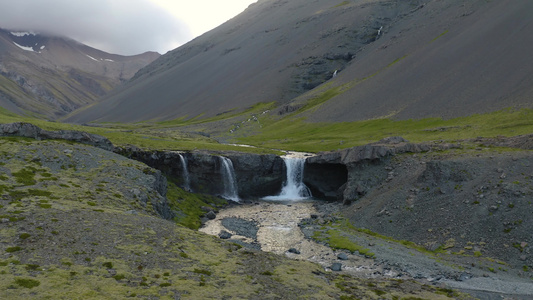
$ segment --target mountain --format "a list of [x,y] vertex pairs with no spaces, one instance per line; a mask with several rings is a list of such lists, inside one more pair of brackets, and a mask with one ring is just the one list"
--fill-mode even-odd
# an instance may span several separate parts
[[97,99],[105,95],[111,90],[130,78],[140,69],[159,57],[159,53],[149,52],[134,56],[124,56],[106,53],[75,41],[67,38],[29,32],[21,32],[0,30],[0,106],[20,114],[33,114],[52,119],[56,119],[76,109],[92,104]]
[[[211,117],[228,111],[237,112],[261,102],[275,102],[279,106],[278,113],[301,111],[311,121],[352,121],[387,117],[399,119],[434,117],[449,118],[493,111],[509,107],[533,107],[533,61],[526,59],[533,48],[533,23],[528,16],[533,12],[533,2],[525,0],[510,1],[416,0],[405,1],[373,0],[328,1],[324,0],[259,0],[241,14],[215,29],[164,55],[138,72],[127,84],[116,90],[96,105],[71,115],[68,120],[76,122],[166,120],[185,117]],[[311,104],[320,108],[303,112]]]

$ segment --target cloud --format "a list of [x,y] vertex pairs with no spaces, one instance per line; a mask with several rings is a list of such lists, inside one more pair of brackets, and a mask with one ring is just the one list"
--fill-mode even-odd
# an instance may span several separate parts
[[12,30],[32,30],[36,32],[65,36],[99,49],[109,52],[126,55],[138,54],[148,51],[156,51],[164,53],[190,40],[192,36],[188,27],[159,6],[147,0],[21,0],[15,1],[2,1],[0,13],[0,27]]

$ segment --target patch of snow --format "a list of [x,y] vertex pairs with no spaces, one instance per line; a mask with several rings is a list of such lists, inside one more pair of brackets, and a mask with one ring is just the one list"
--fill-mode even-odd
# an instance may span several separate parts
[[98,60],[86,54],[86,56],[93,60],[98,62]]
[[114,62],[114,60],[109,59],[105,59],[105,61],[112,62]]
[[43,46],[40,47],[40,50],[46,49],[45,48],[44,44]]
[[33,32],[10,32],[11,35],[19,37],[23,37],[27,35],[35,35],[35,33]]
[[32,47],[26,47],[18,44],[14,42],[13,42],[15,45],[24,50],[27,51],[35,52]]

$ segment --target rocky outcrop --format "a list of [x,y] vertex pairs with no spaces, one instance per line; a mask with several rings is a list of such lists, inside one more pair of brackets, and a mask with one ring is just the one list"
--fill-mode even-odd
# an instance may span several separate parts
[[114,146],[108,139],[102,136],[85,132],[70,130],[50,131],[44,130],[30,123],[16,122],[17,123],[4,124],[0,124],[0,136],[14,136],[31,138],[39,140],[55,139],[71,141],[96,147],[109,151],[113,151]]
[[528,150],[533,150],[533,133],[528,135],[521,135],[512,137],[508,137],[500,136],[492,138],[478,138],[472,141],[478,143],[482,146],[489,146],[504,147],[521,149]]
[[[346,204],[358,199],[380,183],[386,180],[392,175],[384,169],[378,166],[391,157],[398,154],[407,153],[416,153],[427,152],[433,150],[443,150],[460,147],[459,145],[453,144],[418,144],[410,143],[401,137],[389,137],[375,143],[359,146],[338,151],[320,153],[316,156],[308,158],[306,162],[306,178],[328,178],[324,181],[316,180],[305,182],[312,190],[318,190],[329,197],[336,195],[337,199]],[[332,170],[328,176],[324,176],[323,172],[328,169]],[[334,178],[332,174],[338,174]],[[363,168],[365,172],[360,172]],[[347,179],[343,182],[343,178]]]

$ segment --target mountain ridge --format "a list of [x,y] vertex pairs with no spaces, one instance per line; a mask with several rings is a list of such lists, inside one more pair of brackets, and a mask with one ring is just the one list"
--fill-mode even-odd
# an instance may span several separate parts
[[132,77],[136,71],[158,57],[156,52],[148,52],[133,56],[125,56],[108,53],[88,46],[68,38],[30,32],[11,31],[0,29],[0,78],[2,85],[0,92],[0,106],[19,114],[32,114],[51,119],[57,119],[74,110],[93,103],[117,86]]

